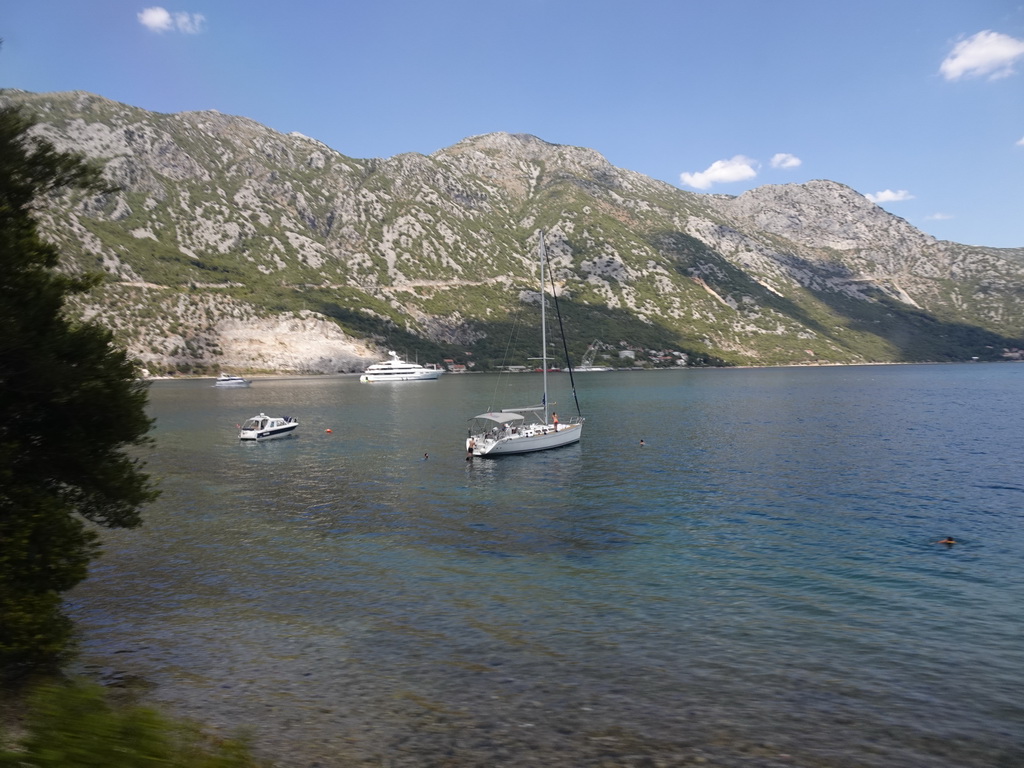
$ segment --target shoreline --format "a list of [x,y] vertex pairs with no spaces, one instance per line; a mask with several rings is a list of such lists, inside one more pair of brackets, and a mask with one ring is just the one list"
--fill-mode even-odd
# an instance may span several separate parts
[[[608,373],[706,371],[739,370],[766,370],[800,368],[841,368],[907,366],[929,366],[1020,363],[1024,360],[1014,359],[996,360],[928,361],[897,361],[838,363],[791,363],[775,365],[690,366],[613,368],[606,371],[572,371],[576,373]],[[332,373],[321,373],[261,372],[253,373],[238,369],[237,374],[258,380],[281,379],[320,379],[359,376],[362,372]],[[197,375],[184,373],[177,375],[147,376],[139,378],[143,381],[208,380],[215,381],[218,376],[209,374]],[[490,370],[486,371],[445,371],[443,376],[486,375],[526,375],[538,373],[537,371],[509,371]],[[549,371],[550,374],[568,372],[563,371]]]

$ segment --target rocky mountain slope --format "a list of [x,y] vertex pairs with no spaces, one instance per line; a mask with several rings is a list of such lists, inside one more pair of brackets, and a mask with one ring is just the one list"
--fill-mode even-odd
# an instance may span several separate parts
[[537,324],[536,248],[538,231],[544,229],[555,283],[574,362],[593,339],[601,339],[606,363],[623,364],[616,352],[630,348],[642,364],[773,364],[932,360],[994,359],[1023,344],[1024,249],[981,248],[937,241],[835,181],[758,188],[737,197],[692,193],[612,165],[591,149],[550,144],[530,135],[493,134],[471,137],[431,155],[406,154],[386,159],[351,159],[306,136],[277,133],[248,119],[211,112],[156,114],[84,93],[39,94],[0,91],[0,105],[22,105],[38,118],[37,133],[60,147],[102,161],[118,193],[53,200],[42,213],[46,232],[62,246],[69,268],[103,270],[107,282],[76,310],[107,323],[150,370],[322,372],[356,371],[391,347],[424,360],[450,359],[483,369],[536,356],[531,332],[506,355],[511,329]]

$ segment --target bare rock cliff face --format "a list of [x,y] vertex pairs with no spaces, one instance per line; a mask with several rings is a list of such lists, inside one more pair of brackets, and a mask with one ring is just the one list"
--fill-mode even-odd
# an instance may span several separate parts
[[1019,335],[1020,327],[1008,322],[1008,308],[1022,292],[1022,249],[975,248],[937,240],[874,204],[850,188],[832,181],[818,180],[801,184],[759,187],[735,198],[713,197],[714,204],[736,231],[748,232],[765,247],[775,265],[782,265],[800,283],[809,287],[821,286],[821,277],[833,271],[832,288],[862,298],[867,290],[879,291],[915,309],[929,308],[948,315],[971,306],[974,316],[1012,335]]
[[839,251],[883,250],[887,252],[898,251],[905,255],[935,244],[935,239],[917,230],[904,220],[886,212],[849,187],[831,181],[817,180],[795,185],[768,185],[754,189],[734,198],[714,197],[715,206],[741,228],[780,236],[793,243],[816,249],[833,249]]
[[380,350],[353,339],[340,331],[337,325],[311,312],[303,312],[302,316],[250,321],[226,320],[217,324],[216,331],[222,350],[219,361],[222,366],[248,370],[265,370],[285,373],[310,374],[363,371],[368,365],[381,359]]
[[992,358],[1018,343],[1024,323],[1024,250],[979,248],[937,241],[842,184],[825,180],[755,189],[737,197],[692,193],[614,166],[592,149],[551,144],[531,135],[501,133],[473,136],[427,156],[409,153],[385,159],[351,159],[306,136],[280,134],[250,120],[207,111],[164,116],[83,93],[41,94],[1,91],[0,105],[22,105],[38,116],[37,135],[102,163],[119,193],[54,200],[41,213],[41,225],[65,253],[67,269],[101,270],[108,278],[102,289],[75,306],[82,315],[105,323],[150,368],[334,373],[358,370],[393,348],[422,351],[421,359],[451,357],[497,364],[513,318],[535,306],[537,236],[545,229],[552,277],[582,346],[595,337],[665,360],[665,350],[708,362],[758,364]]

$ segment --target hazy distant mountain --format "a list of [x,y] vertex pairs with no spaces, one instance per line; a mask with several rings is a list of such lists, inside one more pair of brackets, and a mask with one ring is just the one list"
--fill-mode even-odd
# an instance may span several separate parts
[[[45,227],[75,266],[106,272],[109,281],[80,309],[85,316],[102,318],[152,370],[228,367],[250,370],[324,372],[357,370],[390,347],[426,360],[448,358],[485,367],[502,364],[513,325],[537,323],[536,248],[538,229],[544,229],[574,362],[594,338],[603,341],[605,361],[623,365],[616,351],[632,348],[641,364],[752,364],[991,359],[1023,344],[1024,249],[981,248],[936,240],[831,180],[758,188],[737,197],[686,192],[611,164],[591,149],[550,144],[530,135],[493,134],[471,137],[429,156],[409,153],[386,159],[353,159],[299,134],[282,135],[245,118],[210,112],[156,114],[81,92],[39,95],[9,90],[0,92],[0,104],[23,104],[40,120],[39,132],[59,147],[105,161],[107,175],[122,188],[117,194],[59,201],[44,213]],[[509,363],[536,356],[535,335],[525,331]]]

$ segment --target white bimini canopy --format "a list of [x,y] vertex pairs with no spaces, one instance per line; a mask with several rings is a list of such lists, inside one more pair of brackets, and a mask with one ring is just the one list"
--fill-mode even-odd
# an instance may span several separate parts
[[522,414],[510,412],[502,411],[500,412],[487,412],[474,417],[476,419],[482,419],[492,421],[501,424],[521,420],[525,418]]

